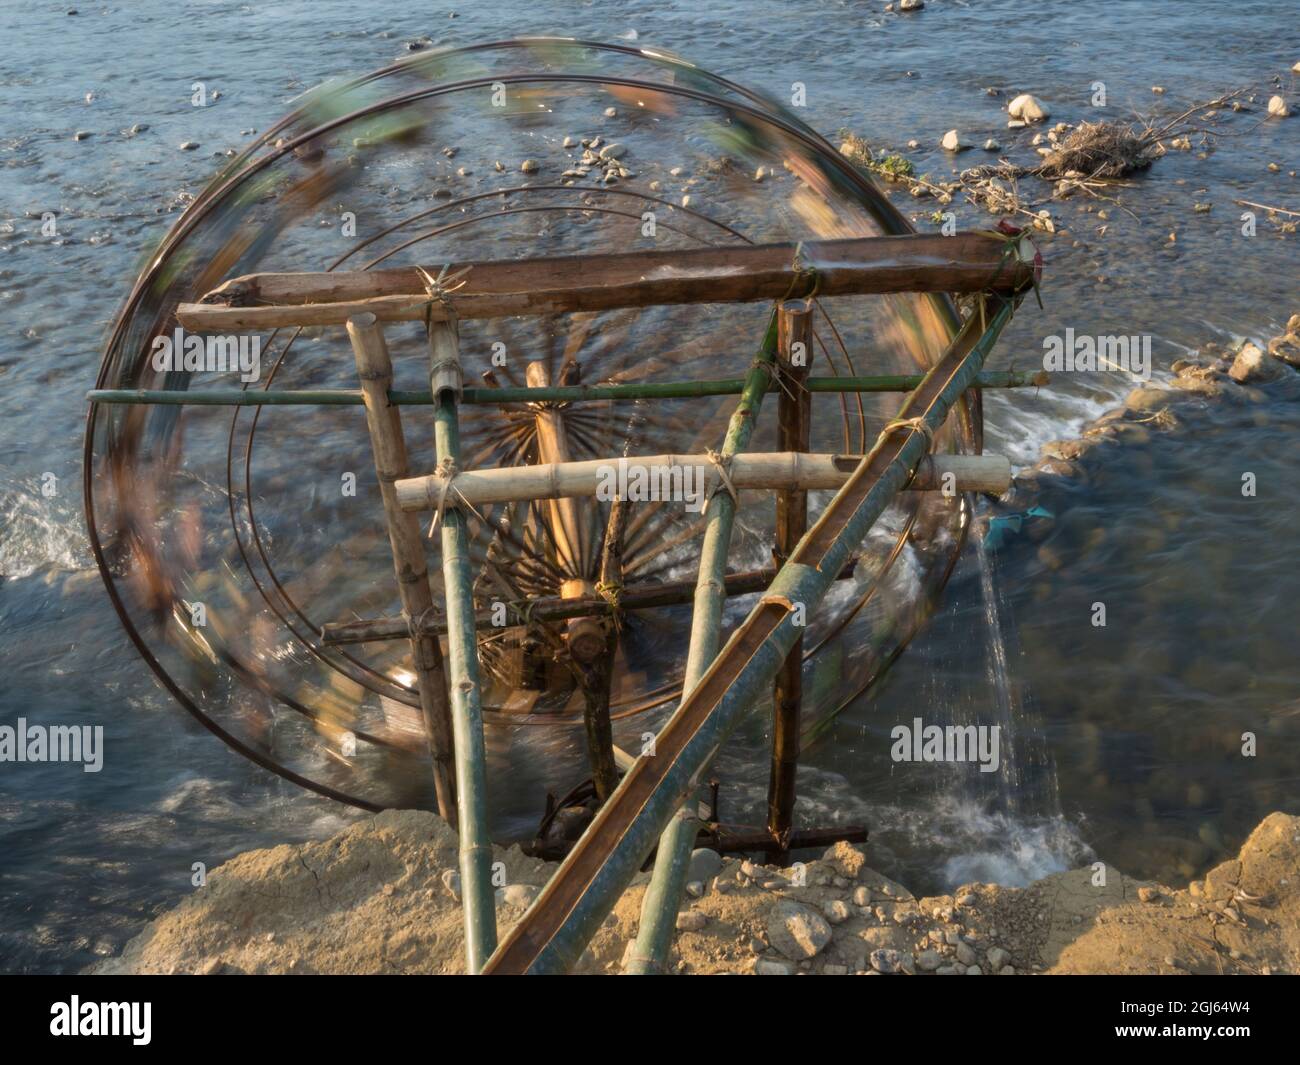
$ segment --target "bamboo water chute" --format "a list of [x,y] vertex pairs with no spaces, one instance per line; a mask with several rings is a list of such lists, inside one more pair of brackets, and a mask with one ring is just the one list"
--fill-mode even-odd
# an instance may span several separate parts
[[[767,831],[754,836],[755,848],[778,853],[819,830],[796,830],[792,819],[801,694],[800,614],[815,612],[833,582],[851,575],[853,556],[872,525],[900,491],[1004,492],[1012,475],[1005,457],[931,453],[932,436],[967,389],[1036,387],[1043,375],[983,371],[983,362],[1031,277],[1030,257],[1014,242],[975,234],[906,236],[452,264],[464,287],[431,295],[418,268],[256,275],[233,279],[176,313],[185,329],[223,332],[346,324],[362,384],[359,390],[243,391],[106,390],[90,393],[92,402],[210,406],[365,405],[403,616],[325,625],[324,645],[408,638],[434,761],[439,810],[458,817],[468,966],[471,973],[554,972],[570,967],[656,842],[658,855],[629,972],[663,972],[698,824],[689,800],[722,743],[750,708],[776,701]],[[589,752],[601,809],[514,931],[496,944],[478,633],[501,622],[477,614],[467,537],[469,507],[539,503],[560,593],[507,604],[508,625],[561,625],[584,691]],[[753,367],[744,379],[583,385],[562,370],[557,384],[541,362],[528,366],[525,387],[464,388],[460,379],[459,321],[660,305],[773,301],[773,310]],[[818,297],[905,292],[979,293],[978,309],[927,374],[818,378],[790,358],[796,343],[811,344],[812,293]],[[681,702],[656,737],[653,757],[619,758],[609,724],[609,688],[621,614],[686,601],[694,605]],[[738,402],[719,452],[573,459],[558,403],[737,395]],[[643,472],[647,490],[706,507],[696,580],[622,586],[624,535]],[[813,395],[903,392],[904,406],[865,456],[808,453]],[[458,409],[466,404],[532,404],[536,464],[492,469],[461,469]],[[774,492],[778,501],[774,568],[728,575],[727,555],[741,490]],[[432,362],[428,392],[395,392],[382,322],[426,321]],[[433,406],[437,471],[411,476],[398,407]],[[435,510],[446,603],[440,613],[430,596],[416,514]],[[747,450],[765,395],[777,390],[780,451]],[[727,597],[763,592],[741,627],[723,645],[721,619]],[[835,492],[818,519],[806,530],[809,491]],[[599,546],[598,501],[612,502]]]
[[[1029,283],[1031,267],[1014,254],[1007,255],[1007,242],[974,232],[951,235],[914,235],[560,257],[504,262],[467,262],[446,267],[463,278],[464,286],[448,295],[445,307],[462,320],[665,305],[756,301],[821,296],[925,292],[968,293],[987,291],[1014,293]],[[380,321],[421,321],[444,314],[443,305],[432,306],[422,276],[439,273],[441,266],[427,271],[417,267],[316,273],[262,273],[231,279],[195,303],[180,304],[176,317],[185,329],[221,332],[339,324],[360,313],[373,313]]]

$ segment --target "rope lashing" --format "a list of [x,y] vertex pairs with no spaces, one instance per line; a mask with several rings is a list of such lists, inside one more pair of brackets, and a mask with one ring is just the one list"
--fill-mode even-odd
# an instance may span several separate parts
[[709,493],[709,500],[721,489],[725,489],[735,503],[739,506],[739,496],[730,475],[730,469],[733,456],[723,454],[717,450],[711,448],[705,453],[718,474],[718,482]]
[[473,266],[467,266],[454,273],[449,273],[451,267],[448,263],[440,271],[436,278],[420,266],[416,268],[429,298],[424,303],[426,328],[431,322],[431,317],[434,304],[440,304],[447,309],[451,307],[450,295],[468,284],[464,279]]
[[921,433],[925,439],[927,452],[933,447],[934,439],[934,431],[928,424],[924,418],[919,416],[908,419],[896,419],[886,424],[882,430],[881,435],[882,439],[891,433],[900,430],[904,430]]
[[611,619],[616,630],[621,631],[623,627],[621,600],[624,584],[620,581],[615,580],[605,581],[601,580],[596,583],[595,590],[609,605],[611,612]]
[[793,276],[786,293],[782,298],[782,302],[793,297],[797,291],[806,286],[800,283],[810,281],[807,292],[800,293],[802,298],[812,299],[820,289],[820,275],[816,268],[805,264],[803,258],[803,242],[799,241],[796,245],[791,266]]
[[436,498],[434,506],[434,515],[427,534],[431,537],[439,526],[449,502],[449,496],[455,496],[450,505],[457,507],[464,507],[486,524],[485,520],[457,488],[453,484],[458,471],[454,461],[448,457],[439,462],[432,476],[436,484]]
[[411,637],[419,637],[426,634],[426,625],[431,633],[433,629],[433,622],[437,615],[436,607],[430,605],[421,612],[419,616],[413,619],[408,618],[408,627]]

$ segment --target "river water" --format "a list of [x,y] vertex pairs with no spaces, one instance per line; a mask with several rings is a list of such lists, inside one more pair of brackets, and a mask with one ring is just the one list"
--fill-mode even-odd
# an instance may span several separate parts
[[[991,368],[1036,366],[1049,334],[1152,335],[1156,380],[1176,358],[1208,341],[1272,337],[1298,306],[1296,243],[1261,216],[1255,237],[1243,236],[1236,198],[1299,209],[1300,119],[1261,121],[1263,100],[1280,90],[1299,105],[1300,26],[1278,3],[931,3],[917,16],[884,15],[882,3],[427,3],[417,13],[364,2],[140,3],[2,8],[0,158],[0,722],[104,725],[106,772],[85,774],[77,765],[0,764],[0,970],[72,971],[119,947],[151,914],[191,890],[192,869],[259,845],[329,834],[358,814],[301,791],[233,755],[174,706],[133,655],[92,569],[80,511],[79,474],[84,391],[92,386],[107,328],[143,256],[232,148],[285,112],[291,98],[329,77],[382,67],[422,35],[441,45],[541,33],[664,45],[729,78],[784,99],[802,81],[809,124],[829,134],[846,128],[940,176],[954,166],[937,142],[953,126],[977,144],[995,135],[1020,162],[1030,154],[1004,126],[1007,94],[1032,90],[1063,120],[1169,115],[1240,85],[1255,88],[1254,110],[1232,117],[1217,144],[1169,154],[1118,196],[1131,211],[1078,199],[1052,206],[1059,233],[1042,241],[1048,262],[1042,311],[1029,302],[1004,335]],[[1012,537],[982,553],[970,546],[929,629],[907,651],[876,698],[848,710],[807,754],[800,776],[800,822],[868,821],[876,865],[923,891],[973,879],[1017,883],[1098,855],[1132,873],[1185,881],[1231,851],[1269,810],[1300,812],[1300,688],[1293,668],[1294,530],[1300,520],[1300,475],[1292,458],[1300,396],[1292,381],[1256,404],[1222,404],[1188,415],[1184,428],[1106,454],[1081,480],[1047,489],[1041,502],[1058,520],[1047,540]],[[1132,387],[1124,374],[1061,374],[1045,391],[987,398],[987,448],[1028,466],[1044,442],[1073,435]],[[915,717],[1003,723],[1015,755],[991,781],[956,772],[941,779],[889,760],[889,727]],[[730,817],[756,815],[766,777],[764,729],[757,721],[731,744],[719,766]],[[930,207],[899,193],[894,200],[924,228]],[[221,90],[209,107],[190,106],[193,82]],[[962,228],[988,225],[990,216],[956,205]],[[1244,731],[1258,736],[1257,757],[1239,756]],[[1258,496],[1241,496],[1242,472],[1256,474]],[[42,213],[57,213],[57,235],[41,235]],[[1104,628],[1090,622],[1094,602],[1109,608]],[[1105,84],[1107,108],[1091,107],[1097,81]]]

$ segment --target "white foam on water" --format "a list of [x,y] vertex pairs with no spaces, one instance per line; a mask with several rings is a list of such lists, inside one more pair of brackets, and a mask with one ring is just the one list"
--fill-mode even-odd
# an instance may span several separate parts
[[40,481],[34,480],[0,488],[0,577],[21,578],[51,566],[64,571],[81,571],[94,567],[84,534],[78,493],[69,491],[66,480],[58,483],[59,494],[48,498],[42,495]]

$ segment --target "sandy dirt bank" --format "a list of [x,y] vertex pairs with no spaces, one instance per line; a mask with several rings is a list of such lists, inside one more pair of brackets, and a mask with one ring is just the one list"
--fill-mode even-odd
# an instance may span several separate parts
[[[1050,876],[1021,889],[971,883],[948,895],[920,899],[868,867],[870,849],[839,844],[814,861],[781,870],[697,850],[690,896],[683,906],[672,966],[683,973],[955,974],[1116,973],[1300,973],[1300,818],[1274,812],[1251,834],[1238,855],[1181,890],[1137,881],[1103,864]],[[248,852],[211,871],[207,882],[128,943],[121,956],[98,964],[97,973],[455,973],[463,970],[455,832],[433,813],[392,810],[355,824],[329,840]],[[648,874],[642,874],[623,897],[582,960],[578,971],[618,974],[635,928]],[[555,867],[512,848],[498,850],[506,885],[497,892],[499,927],[510,928]]]

